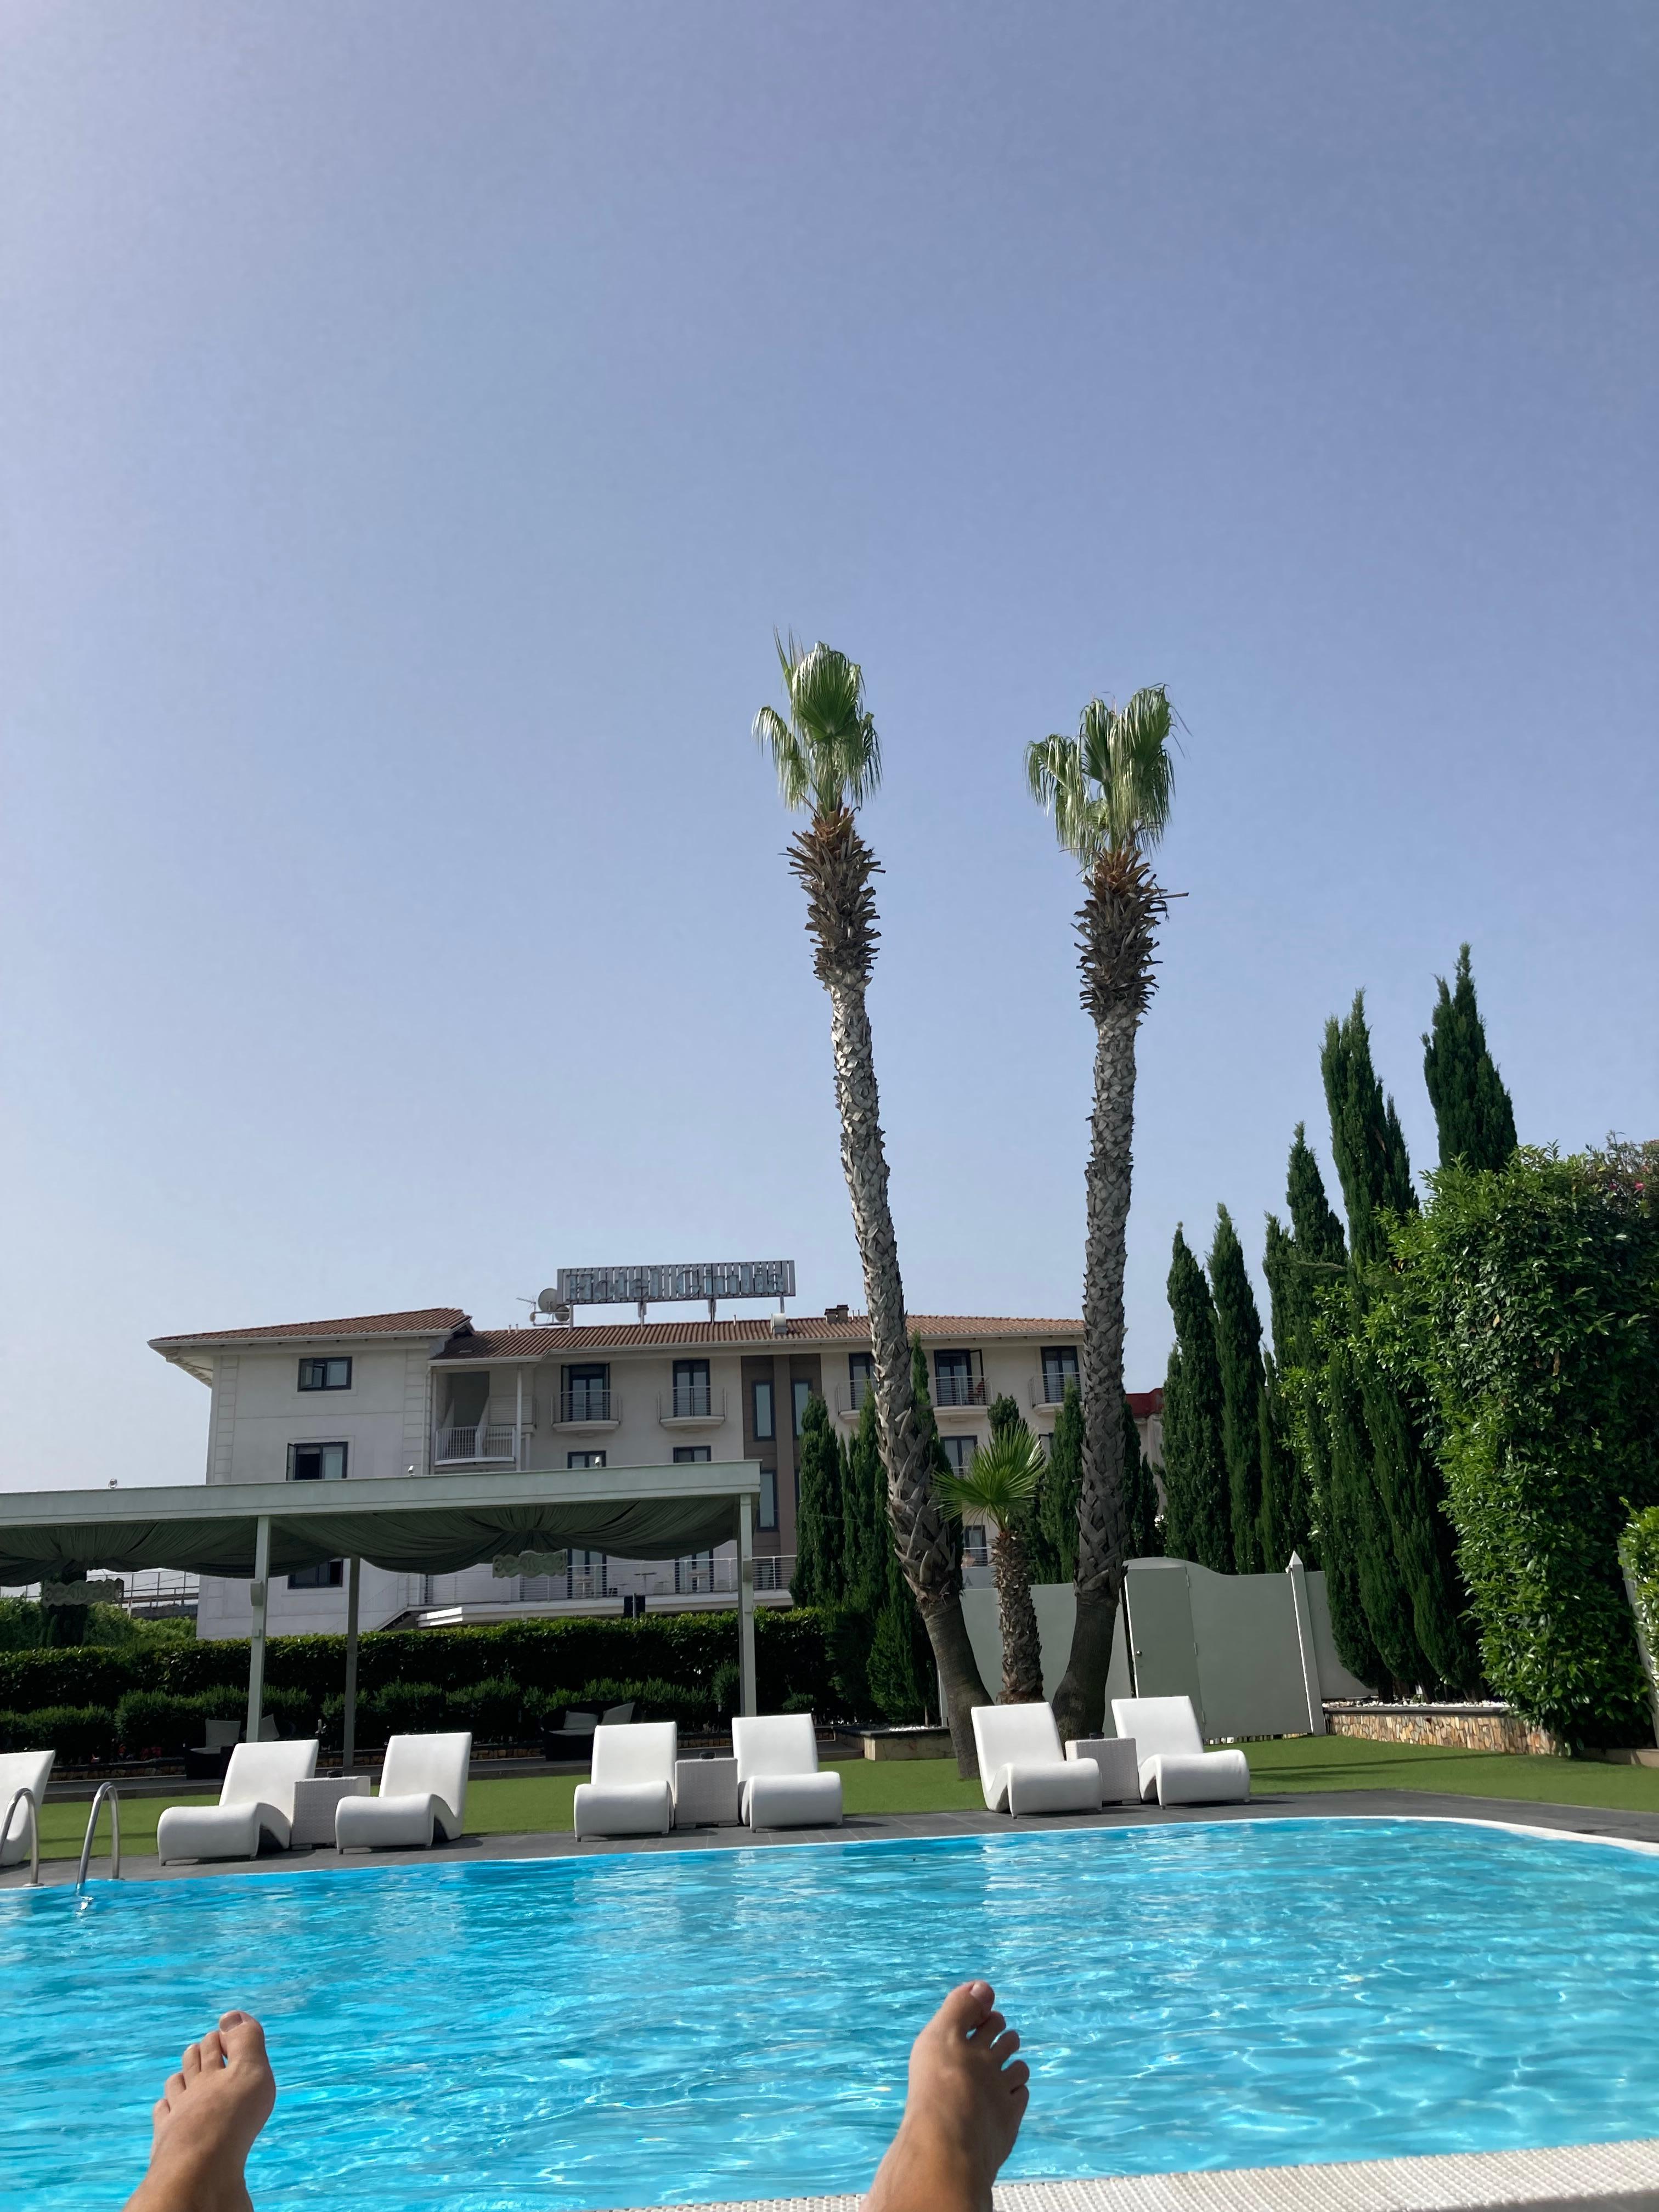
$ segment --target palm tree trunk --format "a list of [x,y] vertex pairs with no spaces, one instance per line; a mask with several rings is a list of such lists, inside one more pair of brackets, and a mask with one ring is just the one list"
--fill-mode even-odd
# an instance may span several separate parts
[[972,1652],[960,1606],[960,1576],[950,1536],[935,1501],[915,1405],[903,1294],[891,1216],[872,1040],[862,984],[842,980],[830,982],[832,1045],[842,1128],[842,1155],[860,1251],[872,1337],[873,1388],[890,1506],[900,1563],[918,1605],[933,1648],[960,1775],[977,1773],[971,1721],[972,1706],[990,1703]]
[[1097,1024],[1091,1140],[1086,1181],[1086,1233],[1081,1371],[1084,1437],[1078,1561],[1074,1579],[1077,1613],[1068,1666],[1053,1701],[1062,1739],[1095,1735],[1102,1724],[1113,1633],[1123,1581],[1127,1521],[1123,1485],[1123,1291],[1129,1202],[1138,1012],[1121,1004]]
[[1030,1568],[1022,1536],[1015,1528],[1000,1528],[993,1547],[1002,1637],[1001,1702],[1014,1704],[1042,1702],[1042,1681],[1040,1637],[1031,1592]]

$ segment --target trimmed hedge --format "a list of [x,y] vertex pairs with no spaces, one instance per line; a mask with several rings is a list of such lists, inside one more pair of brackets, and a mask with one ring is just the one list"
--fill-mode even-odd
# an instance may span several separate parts
[[[357,1741],[370,1749],[395,1732],[467,1728],[481,1743],[532,1743],[570,1706],[599,1707],[634,1701],[640,1717],[672,1719],[690,1729],[729,1717],[738,1705],[735,1613],[661,1614],[629,1620],[609,1618],[509,1622],[485,1627],[366,1633],[360,1641]],[[0,1729],[16,1747],[54,1741],[64,1760],[176,1755],[188,1743],[201,1741],[207,1717],[235,1717],[246,1697],[249,1649],[246,1640],[214,1640],[144,1651],[82,1647],[0,1653]],[[804,1608],[756,1616],[757,1692],[762,1710],[811,1710],[828,1719],[849,1718],[829,1647],[846,1626],[841,1616]],[[345,1640],[342,1635],[271,1638],[267,1646],[265,1705],[289,1737],[317,1732],[331,1749],[341,1744]],[[41,1734],[49,1715],[66,1714],[56,1738]]]

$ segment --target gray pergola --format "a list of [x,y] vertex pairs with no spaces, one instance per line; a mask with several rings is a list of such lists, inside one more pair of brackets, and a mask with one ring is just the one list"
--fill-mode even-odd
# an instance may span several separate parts
[[250,1581],[252,1599],[247,1737],[257,1741],[263,1716],[269,1576],[343,1558],[349,1562],[344,1752],[349,1761],[354,1748],[361,1560],[392,1572],[451,1573],[505,1554],[586,1549],[635,1559],[672,1559],[737,1540],[741,1711],[756,1711],[752,1528],[761,1480],[758,1462],[743,1462],[635,1468],[573,1469],[362,1480],[345,1484],[240,1483],[143,1489],[0,1494],[0,1585],[61,1580],[94,1568],[118,1571],[161,1568]]

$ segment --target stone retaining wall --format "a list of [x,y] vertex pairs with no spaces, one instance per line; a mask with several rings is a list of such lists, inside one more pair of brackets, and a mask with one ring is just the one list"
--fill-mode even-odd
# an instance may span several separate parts
[[1513,1753],[1563,1755],[1565,1747],[1547,1731],[1530,1724],[1504,1705],[1366,1705],[1362,1706],[1326,1704],[1327,1730],[1331,1734],[1412,1745]]

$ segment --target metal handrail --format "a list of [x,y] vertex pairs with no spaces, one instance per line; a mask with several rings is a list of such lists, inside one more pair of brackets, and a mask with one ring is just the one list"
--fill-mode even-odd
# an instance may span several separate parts
[[76,1880],[76,1894],[80,1893],[86,1883],[100,1808],[106,1797],[110,1803],[112,1838],[110,1879],[121,1879],[121,1846],[118,1790],[113,1784],[106,1782],[99,1785],[93,1800],[87,1829],[81,1853]]
[[3,1858],[4,1850],[9,1837],[13,1816],[21,1800],[27,1802],[31,1848],[29,1884],[38,1886],[40,1879],[39,1805],[33,1790],[27,1785],[21,1785],[15,1791],[8,1807],[3,1824],[0,1824],[0,1859]]

